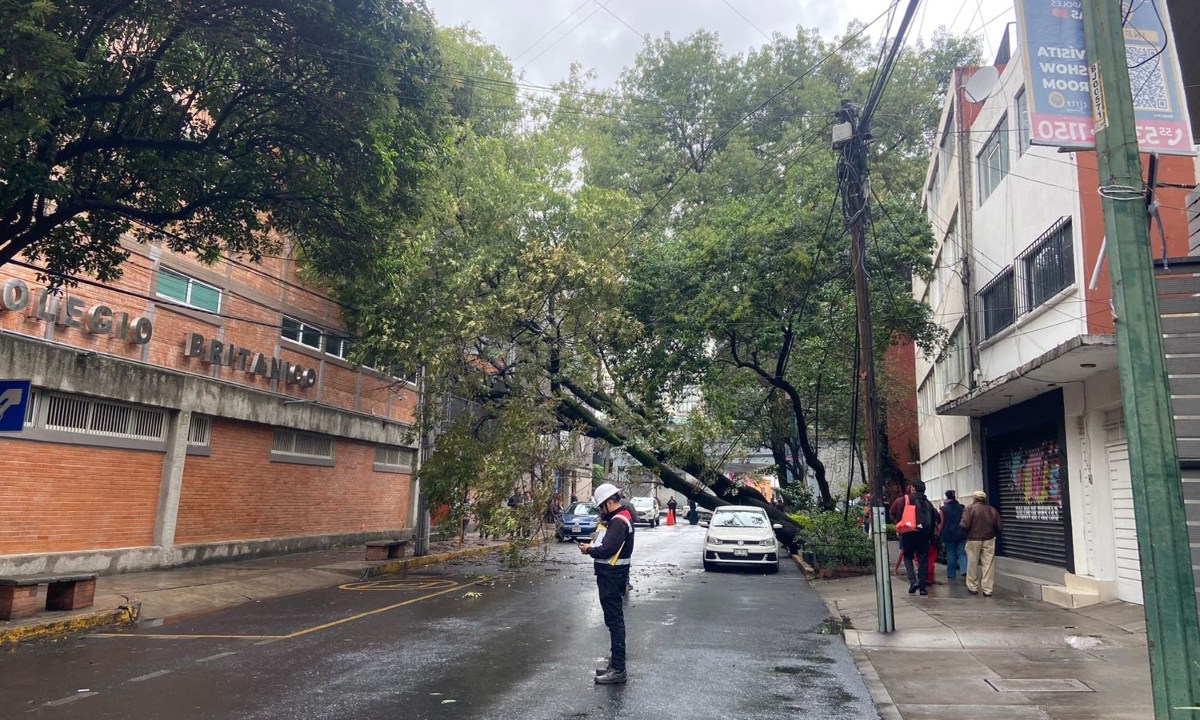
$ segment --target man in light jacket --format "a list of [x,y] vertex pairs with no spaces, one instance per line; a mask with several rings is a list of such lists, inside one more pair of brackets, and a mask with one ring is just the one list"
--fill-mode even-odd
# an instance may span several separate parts
[[1003,529],[1002,519],[998,511],[987,503],[987,494],[980,490],[973,493],[973,502],[963,513],[960,526],[966,533],[966,550],[968,562],[966,585],[969,593],[976,594],[982,589],[984,597],[990,597],[994,589],[994,572],[995,538]]

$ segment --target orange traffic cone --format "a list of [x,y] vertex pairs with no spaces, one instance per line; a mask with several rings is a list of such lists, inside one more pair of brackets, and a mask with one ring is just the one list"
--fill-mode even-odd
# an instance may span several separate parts
[[666,523],[668,526],[675,525],[675,514],[674,510],[669,509],[667,514],[667,518]]

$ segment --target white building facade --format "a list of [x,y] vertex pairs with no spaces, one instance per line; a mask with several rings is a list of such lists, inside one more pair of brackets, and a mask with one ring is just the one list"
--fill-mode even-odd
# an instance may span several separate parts
[[[1067,153],[1030,144],[1022,59],[1003,46],[994,69],[963,68],[956,71],[928,168],[925,210],[937,237],[935,279],[914,281],[913,295],[928,302],[949,340],[937,357],[917,357],[921,475],[933,500],[953,488],[967,503],[971,492],[983,488],[1007,525],[999,546],[998,584],[1072,608],[1114,598],[1142,602],[1138,551],[1120,396],[1107,264],[1098,269],[1104,233],[1094,152]],[[1188,254],[1184,189],[1159,190],[1168,255]],[[1159,166],[1160,182],[1195,185],[1191,158],[1162,158]],[[1156,255],[1160,236],[1153,232]]]

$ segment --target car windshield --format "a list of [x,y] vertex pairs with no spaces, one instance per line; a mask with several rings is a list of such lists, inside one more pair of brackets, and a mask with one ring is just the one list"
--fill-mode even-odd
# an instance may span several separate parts
[[765,514],[757,510],[724,510],[714,514],[711,525],[721,527],[765,527],[767,520]]
[[634,507],[640,510],[650,509],[654,506],[652,500],[648,498],[633,498],[631,501]]
[[600,514],[596,507],[589,503],[584,503],[580,502],[572,506],[567,510],[566,514],[571,515],[594,515],[598,516]]

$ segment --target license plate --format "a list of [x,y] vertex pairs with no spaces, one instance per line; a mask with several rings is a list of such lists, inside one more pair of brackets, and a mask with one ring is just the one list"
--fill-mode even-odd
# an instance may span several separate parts
[[736,557],[745,557],[748,555],[748,551],[744,549],[735,549],[732,554]]

